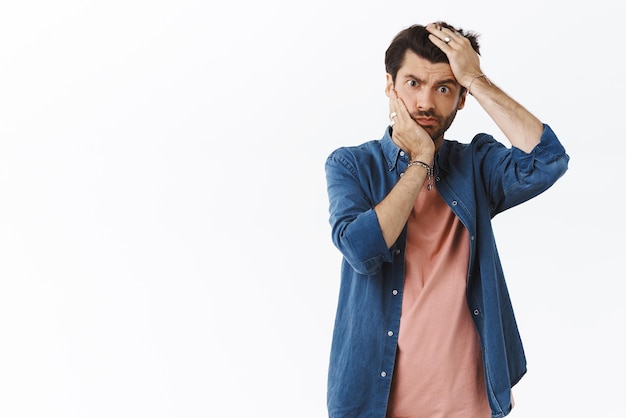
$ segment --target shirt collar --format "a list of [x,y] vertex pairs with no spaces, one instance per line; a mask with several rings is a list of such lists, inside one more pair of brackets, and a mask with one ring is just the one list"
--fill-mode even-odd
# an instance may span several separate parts
[[[382,149],[388,166],[388,170],[391,171],[396,168],[400,154],[403,150],[392,140],[393,127],[389,126],[386,130],[381,142]],[[440,158],[441,156],[445,156],[447,153],[447,145],[448,141],[444,140],[440,148],[435,155],[435,167],[449,173],[450,169],[448,166],[446,157]]]

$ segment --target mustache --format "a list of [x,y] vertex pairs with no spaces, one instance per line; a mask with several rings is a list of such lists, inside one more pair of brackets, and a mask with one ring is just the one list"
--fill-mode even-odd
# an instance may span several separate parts
[[435,112],[428,110],[430,111],[420,111],[412,113],[411,112],[411,116],[413,119],[422,118],[433,118],[439,120],[440,118]]

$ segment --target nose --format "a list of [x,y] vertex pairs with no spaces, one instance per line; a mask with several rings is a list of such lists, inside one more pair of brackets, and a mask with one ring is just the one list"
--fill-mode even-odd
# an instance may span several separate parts
[[416,99],[416,106],[419,111],[429,111],[433,110],[434,106],[434,95],[432,89],[420,89],[416,94],[415,101]]

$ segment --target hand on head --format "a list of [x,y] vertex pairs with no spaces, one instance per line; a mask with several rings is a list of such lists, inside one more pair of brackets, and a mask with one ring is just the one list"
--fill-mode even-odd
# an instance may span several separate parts
[[480,57],[473,48],[469,40],[459,32],[452,30],[437,23],[426,24],[426,29],[430,32],[429,39],[447,55],[451,69],[457,81],[466,89],[474,79],[483,74],[480,65]]

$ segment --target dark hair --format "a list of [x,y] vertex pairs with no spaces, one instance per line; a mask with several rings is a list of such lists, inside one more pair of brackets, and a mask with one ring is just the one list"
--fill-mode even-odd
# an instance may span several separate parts
[[[433,63],[449,63],[448,58],[442,50],[431,42],[428,38],[429,33],[423,25],[413,25],[398,33],[393,40],[386,51],[385,56],[385,65],[387,73],[389,73],[394,81],[398,71],[402,64],[407,50],[410,50],[419,56]],[[472,32],[468,32],[453,27],[445,22],[437,22],[437,24],[449,29],[457,32],[469,39],[474,50],[479,53],[478,35]]]

